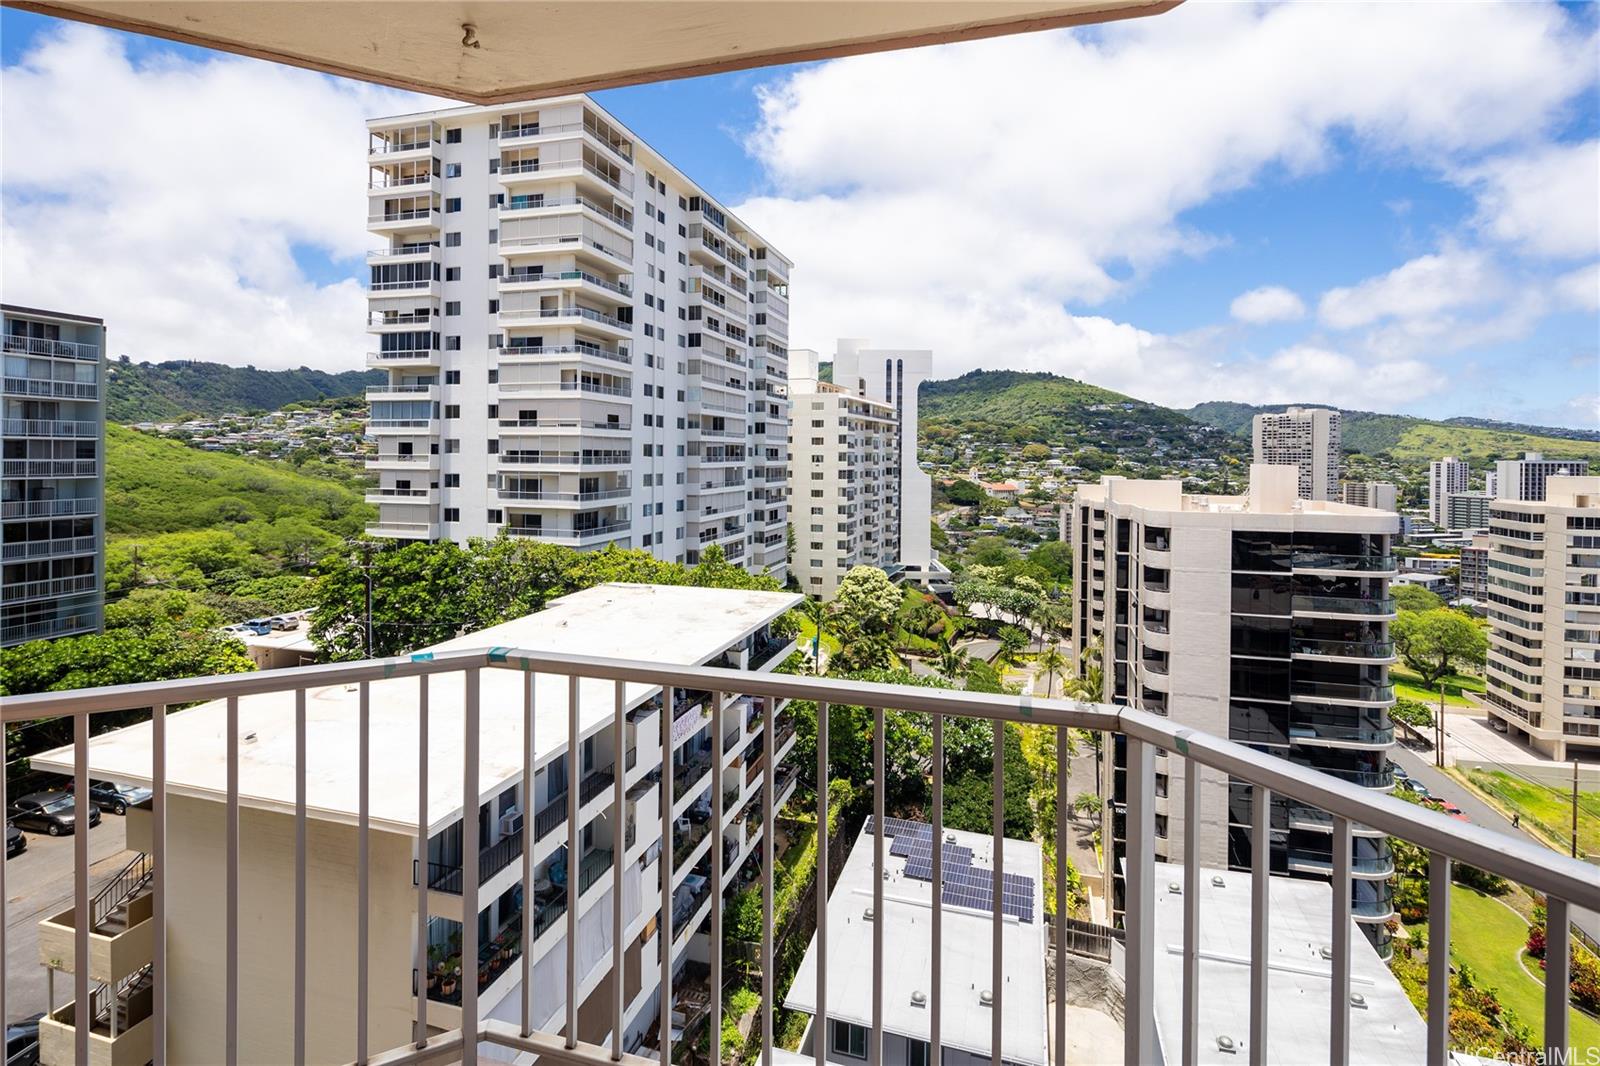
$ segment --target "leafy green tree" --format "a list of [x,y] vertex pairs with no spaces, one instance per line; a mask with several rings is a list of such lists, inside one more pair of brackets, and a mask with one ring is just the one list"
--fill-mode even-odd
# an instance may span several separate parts
[[1390,717],[1417,728],[1426,728],[1433,726],[1433,711],[1427,704],[1418,700],[1400,697],[1390,709]]
[[1026,561],[1047,580],[1056,585],[1068,585],[1073,577],[1071,544],[1060,540],[1047,540],[1030,551]]
[[857,566],[848,571],[828,609],[834,631],[841,642],[841,650],[836,659],[840,671],[856,671],[886,668],[892,661],[892,642],[896,613],[901,602],[901,594],[881,569],[869,566]]
[[980,486],[970,480],[958,479],[951,484],[943,487],[943,496],[957,506],[971,507],[979,506],[985,498],[985,494]]
[[463,590],[463,605],[467,625],[474,630],[490,626],[540,610],[550,600],[572,591],[571,574],[578,562],[579,553],[563,546],[502,533],[495,538],[475,540],[469,543],[466,560],[469,564]]
[[[992,764],[972,773],[946,773],[944,824],[954,829],[980,833],[992,833],[995,790]],[[1005,835],[1015,839],[1032,839],[1035,831],[1035,815],[1030,803],[1031,776],[1024,757],[1020,732],[1016,727],[1005,728],[1004,790],[1002,814]]]
[[1093,793],[1085,792],[1077,795],[1072,802],[1072,809],[1074,813],[1085,816],[1091,819],[1099,819],[1103,808],[1103,797]]
[[1391,625],[1391,634],[1404,661],[1430,686],[1457,672],[1460,666],[1484,664],[1486,658],[1487,640],[1480,625],[1462,613],[1443,608],[1402,612]]
[[[468,625],[466,594],[470,576],[465,552],[452,541],[433,543],[416,542],[386,546],[370,554],[372,598],[371,647],[373,656],[386,657],[453,638]],[[327,555],[318,568],[318,603],[311,616],[310,636],[328,658],[335,660],[357,660],[366,657],[367,629],[365,602],[368,574],[358,552],[340,552]]]
[[1000,648],[998,659],[1001,663],[1015,664],[1023,651],[1028,647],[1029,641],[1028,635],[1023,631],[1015,627],[1008,626],[1001,629],[998,637]]
[[1039,443],[1028,443],[1021,450],[1021,456],[1024,460],[1035,461],[1048,459],[1051,453],[1049,446]]
[[976,537],[971,541],[965,554],[968,565],[1002,567],[1019,559],[1019,554],[1003,537],[992,535]]
[[1407,584],[1394,586],[1390,591],[1399,611],[1404,612],[1426,611],[1441,608],[1444,604],[1442,599],[1432,592],[1420,586]]

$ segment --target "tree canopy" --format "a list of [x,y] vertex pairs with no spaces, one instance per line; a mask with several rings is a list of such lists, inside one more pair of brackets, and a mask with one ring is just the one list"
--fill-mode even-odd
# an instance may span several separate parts
[[1391,625],[1391,634],[1404,661],[1430,685],[1457,672],[1460,666],[1484,664],[1486,658],[1487,640],[1480,625],[1462,613],[1444,608],[1426,610],[1402,611]]

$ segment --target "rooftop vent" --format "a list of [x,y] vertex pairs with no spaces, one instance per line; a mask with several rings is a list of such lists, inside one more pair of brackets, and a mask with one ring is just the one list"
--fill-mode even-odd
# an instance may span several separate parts
[[989,1007],[993,1007],[993,993],[990,989],[985,989],[980,992],[979,999],[980,1006]]
[[1182,886],[1180,882],[1174,881],[1168,883],[1168,891],[1172,894],[1182,894]]
[[928,995],[920,990],[914,990],[911,995],[911,1005],[914,1007],[926,1007]]
[[1214,875],[1211,879],[1211,883],[1214,887],[1221,888],[1225,887],[1225,879],[1220,875]]
[[1367,1001],[1362,993],[1357,992],[1351,994],[1350,999],[1351,1007],[1359,1009],[1367,1009]]
[[257,733],[252,731],[244,735],[243,739],[245,742],[252,743],[257,741],[258,737]]
[[1333,948],[1329,945],[1323,945],[1320,950],[1321,957],[1324,959],[1331,960],[1334,955]]
[[864,910],[863,917],[864,920],[869,922],[874,921],[875,916],[873,908],[869,906]]
[[1217,1047],[1220,1052],[1231,1054],[1236,1054],[1238,1049],[1236,1042],[1233,1038],[1225,1034],[1217,1035]]

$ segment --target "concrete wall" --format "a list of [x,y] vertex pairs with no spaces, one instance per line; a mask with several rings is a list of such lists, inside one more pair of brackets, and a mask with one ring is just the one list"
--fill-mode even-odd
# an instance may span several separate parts
[[[168,944],[170,1009],[169,1054],[174,1064],[219,1062],[224,1055],[226,966],[225,807],[220,803],[173,795],[168,813]],[[293,1020],[295,831],[293,815],[245,809],[240,810],[239,901],[239,1062],[278,1065],[293,1059]],[[307,1062],[346,1063],[355,1057],[356,830],[353,826],[307,821]],[[402,1045],[409,1037],[415,890],[412,885],[412,839],[374,830],[370,835],[370,1038],[373,1049]]]

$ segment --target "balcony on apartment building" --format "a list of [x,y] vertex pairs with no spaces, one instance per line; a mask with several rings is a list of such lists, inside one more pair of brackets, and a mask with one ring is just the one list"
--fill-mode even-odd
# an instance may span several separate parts
[[[517,338],[506,338],[510,342],[498,350],[500,361],[536,365],[542,363],[581,363],[587,360],[599,360],[615,364],[632,364],[631,354],[625,346],[607,347],[598,343],[581,339],[556,344],[514,343]],[[631,390],[627,387],[625,378],[613,378],[614,385],[602,381],[586,382],[583,390],[605,395],[631,396]],[[529,383],[529,387],[536,387],[538,383]]]
[[[536,291],[547,289],[590,292],[594,295],[608,294],[630,300],[632,293],[631,283],[618,279],[614,280],[585,270],[548,270],[536,265],[502,272],[497,279],[501,293],[511,292]],[[549,205],[554,206],[562,202],[558,200]],[[505,208],[500,216],[505,219]]]
[[[1097,730],[1113,736],[1126,753],[1126,804],[1116,815],[1127,842],[1123,969],[1126,1000],[1123,1059],[1140,1064],[1162,1056],[1155,1030],[1156,996],[1197,993],[1198,970],[1167,957],[1153,920],[1157,897],[1171,889],[1158,884],[1153,859],[1157,797],[1156,750],[1186,765],[1185,778],[1201,765],[1254,792],[1246,830],[1261,840],[1269,839],[1270,798],[1288,805],[1289,839],[1281,857],[1238,875],[1249,884],[1240,891],[1263,891],[1272,866],[1290,864],[1347,880],[1352,890],[1328,898],[1332,958],[1312,959],[1332,996],[1331,1022],[1339,1032],[1359,1034],[1350,968],[1341,964],[1341,952],[1356,942],[1351,921],[1379,925],[1394,909],[1387,878],[1392,862],[1384,836],[1395,836],[1419,845],[1438,863],[1463,862],[1528,885],[1548,898],[1551,960],[1566,959],[1570,908],[1600,906],[1600,889],[1588,867],[1532,844],[1395,800],[1376,790],[1387,766],[1381,752],[1298,746],[1295,759],[1285,759],[1127,708],[1039,698],[1020,708],[1012,697],[691,666],[673,666],[500,650],[443,652],[431,658],[406,658],[140,686],[18,697],[8,705],[8,717],[18,720],[113,713],[128,707],[187,703],[236,695],[252,700],[274,687],[288,693],[312,685],[354,686],[427,677],[435,680],[499,670],[540,671],[617,681],[647,678],[664,688],[687,715],[688,747],[674,763],[674,790],[690,807],[703,803],[698,780],[710,772],[712,742],[703,712],[707,692],[737,692],[766,700],[799,698],[840,705],[887,707],[912,715],[939,714],[947,720],[1016,721],[1038,726]],[[464,1041],[490,1040],[510,1049],[541,1050],[510,1027],[468,1011],[468,992],[489,989],[564,911],[566,892],[532,900],[530,929],[520,927],[520,907],[480,938],[474,922],[438,939],[436,955],[415,964],[429,991],[424,998],[462,1003],[462,1009],[428,1045],[461,1055]],[[66,1041],[66,1058],[87,1057],[91,1040],[103,1039],[113,1022],[124,1040],[146,1025],[162,1025],[162,975],[157,967],[131,984],[120,984],[142,964],[130,957],[119,972],[73,973],[73,1000],[87,1003],[101,1022],[78,1031],[74,1006],[56,1006],[47,1023],[63,1029],[48,1039]],[[699,846],[684,850],[682,836],[660,859],[674,889],[666,933],[675,946],[712,898],[707,858],[691,873],[678,868],[676,858],[692,859]],[[485,879],[533,861],[513,843],[496,841],[486,850],[475,848],[449,871],[430,871],[429,877],[476,905]],[[792,785],[791,767],[778,767],[775,793],[766,793],[761,752],[746,760],[741,777],[759,788],[744,816],[745,839]],[[1265,973],[1272,964],[1268,938],[1276,922],[1271,910],[1257,908],[1236,964],[1246,973]],[[1553,963],[1546,978],[1547,1041],[1565,1047],[1569,971]],[[615,859],[607,845],[578,850],[579,888],[598,884]],[[92,932],[64,927],[61,947],[49,949],[61,957],[87,958]],[[1005,958],[995,955],[980,978],[994,990],[994,1010],[1003,1010]],[[545,864],[524,874],[548,892],[572,874]],[[1192,918],[1177,925],[1171,939],[1195,957],[1200,928]],[[1450,935],[1450,910],[1436,907],[1430,916],[1430,943],[1447,943]],[[220,1011],[233,1016],[241,1009],[240,985],[230,978],[218,992]],[[1353,853],[1349,867],[1334,863],[1324,872],[1320,837],[1330,841],[1326,855]],[[168,918],[154,896],[149,926],[159,938]],[[604,775],[581,787],[601,801],[613,786]],[[478,959],[476,982],[455,972],[464,956]],[[477,687],[468,687],[466,723],[477,722]],[[668,751],[680,741],[675,724],[659,738]],[[820,935],[850,935],[827,925],[819,907]],[[875,793],[876,825],[883,826],[884,795]],[[1442,1034],[1446,1014],[1436,1006],[1429,1018]],[[561,811],[569,845],[576,847],[577,831]],[[152,782],[158,798],[167,793],[160,768]],[[218,876],[223,896],[238,892],[238,885]],[[306,978],[292,968],[281,977],[290,985]],[[608,946],[618,966],[627,942]],[[570,1002],[580,974],[565,974]],[[144,980],[152,993],[147,1013],[140,1000]],[[77,773],[88,775],[87,754],[79,751]],[[1167,974],[1167,991],[1156,991],[1157,974]],[[720,1011],[719,990],[711,989],[713,1013]],[[603,1056],[605,1049],[580,1044],[580,1050]],[[240,965],[238,956],[227,956],[227,973]],[[99,994],[102,983],[117,989],[115,997]],[[284,934],[304,941],[303,925]],[[1198,834],[1191,834],[1183,848],[1198,848]],[[937,788],[943,762],[931,763]],[[235,746],[224,757],[229,765],[239,757]],[[1003,793],[1005,777],[996,775],[995,788]],[[881,726],[872,743],[882,751]],[[297,1016],[286,1023],[292,1028],[305,1025]],[[357,954],[355,967],[373,965]],[[382,1047],[401,1047],[405,1035]],[[1006,920],[995,907],[992,922]],[[1067,847],[1064,825],[1058,847]],[[1417,1048],[1405,1061],[1422,1059]]]

